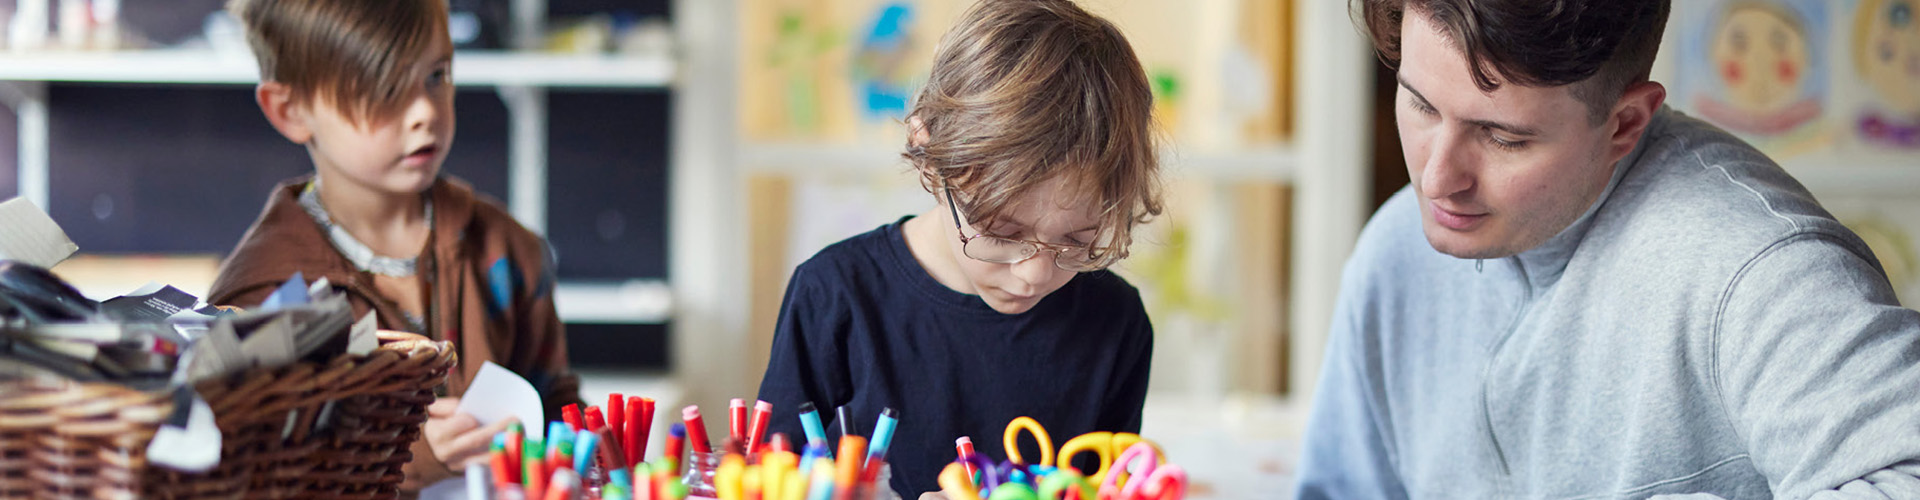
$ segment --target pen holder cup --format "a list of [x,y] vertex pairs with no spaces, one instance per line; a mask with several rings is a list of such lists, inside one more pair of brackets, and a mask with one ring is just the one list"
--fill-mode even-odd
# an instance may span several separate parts
[[714,479],[724,454],[717,452],[711,453],[688,452],[686,460],[685,472],[681,479],[682,483],[687,486],[687,497],[697,497],[714,498],[718,497]]
[[340,355],[326,363],[302,362],[271,368],[258,368],[198,382],[193,386],[210,408],[221,435],[220,462],[205,472],[180,472],[147,462],[147,446],[174,408],[168,393],[142,392],[111,383],[87,383],[64,380],[0,380],[0,498],[196,499],[207,498],[290,499],[383,499],[396,497],[413,441],[418,439],[434,391],[457,360],[447,343],[405,333],[380,332],[381,347],[366,355]]

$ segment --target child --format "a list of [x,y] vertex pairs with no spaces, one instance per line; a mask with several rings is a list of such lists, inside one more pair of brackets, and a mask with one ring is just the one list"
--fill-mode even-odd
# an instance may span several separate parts
[[483,459],[492,435],[505,429],[506,420],[481,428],[469,415],[453,413],[469,382],[485,361],[495,361],[528,379],[543,394],[547,412],[556,416],[561,405],[580,402],[577,377],[568,372],[565,338],[552,301],[553,280],[544,241],[461,181],[438,175],[454,134],[451,40],[447,31],[448,9],[443,0],[233,0],[228,9],[243,21],[262,72],[256,98],[265,116],[283,136],[306,147],[315,166],[314,176],[289,180],[276,188],[258,220],[222,266],[210,293],[212,303],[254,307],[296,271],[309,280],[324,278],[349,296],[357,314],[375,310],[381,328],[409,331],[452,342],[461,364],[449,376],[449,390],[431,405],[423,439],[416,442],[402,489],[411,491],[453,475],[471,461]]
[[954,439],[970,435],[980,453],[1002,458],[1001,432],[1014,417],[1029,415],[1047,427],[1057,444],[1088,431],[1139,431],[1152,349],[1151,327],[1136,289],[1105,268],[1126,256],[1132,227],[1161,212],[1150,113],[1152,98],[1145,74],[1128,43],[1114,26],[1065,0],[986,0],[972,7],[938,44],[932,73],[909,113],[907,154],[936,206],[833,245],[798,266],[788,286],[760,396],[776,406],[773,431],[802,436],[795,407],[810,401],[830,423],[837,407],[850,406],[856,429],[869,433],[884,406],[898,409],[900,420],[890,454],[893,490],[909,495],[936,490],[936,474],[954,458]]

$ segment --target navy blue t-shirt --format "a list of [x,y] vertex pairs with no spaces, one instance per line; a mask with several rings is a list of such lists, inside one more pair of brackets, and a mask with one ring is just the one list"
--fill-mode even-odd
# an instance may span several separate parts
[[[1110,271],[1082,273],[1023,313],[1010,315],[992,310],[980,297],[955,291],[937,282],[912,256],[901,231],[909,217],[827,247],[797,268],[787,289],[759,398],[776,407],[769,432],[786,433],[798,450],[805,442],[796,407],[809,400],[819,409],[832,446],[836,441],[835,407],[850,404],[858,435],[869,436],[883,407],[896,408],[900,419],[889,453],[893,489],[909,499],[937,488],[937,474],[955,458],[955,438],[969,435],[978,451],[997,461],[1007,458],[1001,441],[1006,425],[1017,416],[1031,416],[1047,429],[1056,447],[1081,434],[1094,431],[1138,432],[1147,388],[1153,335],[1137,289]],[[1038,450],[1023,432],[1021,454],[1037,462]]]

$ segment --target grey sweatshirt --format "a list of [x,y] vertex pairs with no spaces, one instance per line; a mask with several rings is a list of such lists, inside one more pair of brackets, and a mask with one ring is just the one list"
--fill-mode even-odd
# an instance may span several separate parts
[[1899,306],[1879,264],[1860,240],[1825,212],[1803,188],[1763,154],[1710,125],[1663,108],[1634,152],[1620,162],[1606,194],[1575,223],[1544,244],[1516,256],[1478,263],[1437,253],[1425,240],[1415,195],[1404,188],[1371,218],[1346,268],[1321,377],[1304,440],[1297,495],[1301,498],[1638,498],[1694,494],[1727,498],[1920,498],[1920,313]]

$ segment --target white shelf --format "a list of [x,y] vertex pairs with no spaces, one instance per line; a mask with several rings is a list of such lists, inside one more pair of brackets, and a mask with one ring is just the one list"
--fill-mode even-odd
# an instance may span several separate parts
[[668,284],[659,280],[632,280],[622,283],[595,283],[561,282],[556,288],[554,298],[558,314],[565,323],[602,323],[663,324],[672,317],[672,292]]
[[[740,162],[750,171],[767,172],[788,172],[811,171],[817,172],[906,171],[908,166],[897,149],[872,145],[833,145],[786,143],[759,143],[741,146]],[[1241,180],[1289,181],[1298,156],[1292,148],[1283,144],[1226,151],[1199,151],[1189,152],[1167,149],[1161,151],[1161,161],[1169,177],[1195,176],[1218,179]]]
[[[0,54],[0,81],[83,82],[183,84],[252,84],[258,81],[257,65],[248,54],[199,49],[105,52],[41,52]],[[675,77],[675,63],[668,58],[607,55],[557,55],[475,51],[456,53],[454,72],[456,85],[471,86],[662,88],[670,86]]]

